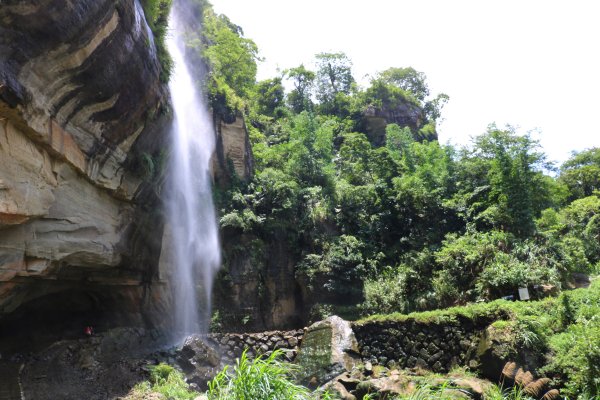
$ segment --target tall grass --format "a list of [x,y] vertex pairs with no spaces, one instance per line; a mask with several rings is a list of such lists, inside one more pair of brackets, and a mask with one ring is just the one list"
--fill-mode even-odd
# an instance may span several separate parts
[[249,359],[245,350],[231,372],[226,366],[208,385],[209,389],[207,393],[209,400],[299,400],[326,399],[330,396],[326,394],[313,393],[308,389],[293,382],[293,377],[296,367],[292,364],[279,361],[283,354],[280,350],[276,350],[268,358],[258,357],[253,360]]
[[484,397],[485,400],[535,400],[535,399],[525,394],[521,387],[515,386],[509,389],[504,389],[496,385],[493,385],[485,392]]
[[145,399],[149,393],[161,393],[166,399],[173,400],[194,400],[199,394],[189,389],[187,383],[185,382],[183,374],[171,366],[163,363],[151,368],[150,375],[150,382],[142,382],[135,387],[131,395],[126,398],[131,400],[138,399]]

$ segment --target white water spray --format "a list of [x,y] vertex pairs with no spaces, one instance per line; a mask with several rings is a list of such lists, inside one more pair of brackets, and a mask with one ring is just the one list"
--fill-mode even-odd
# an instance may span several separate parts
[[174,317],[175,333],[181,337],[193,333],[206,333],[210,315],[212,287],[213,279],[220,265],[220,251],[216,218],[212,198],[210,164],[215,145],[214,130],[203,96],[198,92],[198,85],[191,73],[185,57],[182,18],[179,14],[182,9],[175,6],[171,13],[169,26],[168,49],[174,61],[174,69],[169,85],[171,93],[174,116],[172,139],[173,152],[171,156],[169,209],[170,225],[173,231],[174,263],[172,277],[175,313]]

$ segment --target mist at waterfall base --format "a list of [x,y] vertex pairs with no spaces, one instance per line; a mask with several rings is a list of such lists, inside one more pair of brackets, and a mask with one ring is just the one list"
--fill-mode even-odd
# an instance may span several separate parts
[[167,44],[174,63],[174,67],[169,85],[171,94],[174,117],[172,131],[172,146],[168,203],[169,224],[173,237],[173,262],[170,280],[173,292],[173,335],[178,338],[182,338],[192,333],[206,333],[210,319],[212,287],[214,277],[220,265],[220,250],[215,212],[212,198],[210,164],[215,145],[214,131],[205,100],[198,88],[199,77],[193,76],[191,67],[186,63],[183,18],[188,16],[182,14],[186,8],[185,1],[176,1],[170,16]]

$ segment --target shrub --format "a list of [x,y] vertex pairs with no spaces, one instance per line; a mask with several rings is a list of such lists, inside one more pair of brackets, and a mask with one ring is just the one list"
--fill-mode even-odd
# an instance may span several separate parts
[[313,393],[308,389],[293,382],[292,380],[295,367],[291,364],[282,362],[278,360],[283,354],[281,350],[276,350],[267,358],[258,357],[253,360],[249,359],[245,350],[230,373],[226,366],[214,379],[209,382],[208,400],[254,400],[259,399],[288,400],[319,399],[319,393]]
[[387,271],[378,276],[377,278],[366,280],[364,284],[364,292],[365,300],[361,307],[365,313],[380,313],[407,312],[409,308],[407,297],[406,297],[408,274],[412,271],[405,267]]
[[166,399],[173,400],[194,400],[199,394],[191,390],[185,382],[183,374],[168,364],[161,363],[150,370],[150,378],[151,382],[143,382],[135,386],[132,394],[127,398],[136,399],[142,399],[147,398],[146,394],[153,393],[161,393]]
[[545,265],[541,265],[533,260],[528,260],[522,261],[518,259],[512,254],[498,253],[490,264],[486,265],[476,281],[476,289],[481,298],[495,298],[505,295],[510,294],[520,287],[525,287],[543,283],[547,283],[558,284],[558,278],[557,271],[553,268],[549,268]]
[[561,381],[566,383],[565,394],[575,397],[578,394],[587,393],[594,396],[600,395],[600,280],[595,280],[587,291],[583,289],[563,293],[558,300],[557,318],[562,328],[560,332],[549,338],[549,345],[552,352],[549,364],[543,369],[549,374],[558,374]]

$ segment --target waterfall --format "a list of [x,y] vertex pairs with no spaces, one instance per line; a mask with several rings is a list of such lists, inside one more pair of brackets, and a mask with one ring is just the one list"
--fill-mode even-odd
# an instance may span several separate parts
[[171,278],[173,290],[175,334],[181,336],[198,332],[203,333],[207,332],[210,315],[212,287],[213,279],[220,265],[220,252],[217,224],[212,197],[210,164],[215,145],[214,131],[205,100],[199,90],[198,79],[192,75],[190,66],[186,62],[183,22],[185,8],[174,6],[169,21],[168,49],[174,62],[174,67],[169,86],[171,94],[174,118],[172,132],[172,149],[170,171],[170,193],[168,201],[169,224],[173,234],[174,263]]

